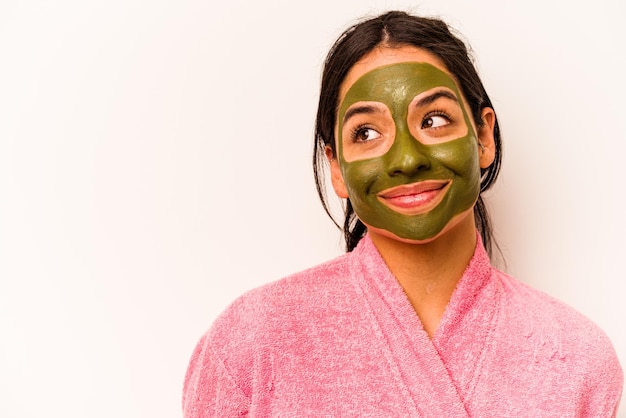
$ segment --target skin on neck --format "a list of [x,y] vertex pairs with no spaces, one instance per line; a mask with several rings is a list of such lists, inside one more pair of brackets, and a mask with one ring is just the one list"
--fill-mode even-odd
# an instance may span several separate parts
[[474,253],[476,242],[476,231],[472,209],[457,216],[458,223],[437,239],[424,244],[407,243],[369,229],[369,235],[391,272],[396,278],[406,294],[429,337],[433,337],[453,292],[457,284]]

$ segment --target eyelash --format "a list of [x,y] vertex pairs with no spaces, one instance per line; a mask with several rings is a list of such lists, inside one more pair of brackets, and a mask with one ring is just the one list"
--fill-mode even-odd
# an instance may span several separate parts
[[[429,128],[424,126],[427,120],[431,118],[436,116],[440,116],[446,119],[449,125],[452,121],[451,117],[447,113],[442,110],[434,110],[425,115],[423,119],[420,127],[423,129],[425,128]],[[432,129],[438,129],[443,127],[430,127],[431,130]]]
[[352,142],[365,142],[367,141],[360,140],[358,139],[358,135],[364,131],[368,130],[372,130],[378,132],[373,128],[366,124],[360,124],[362,125],[358,125],[351,129],[350,134],[350,138]]
[[[448,113],[442,110],[433,110],[424,116],[420,128],[423,129],[428,128],[432,129],[436,129],[443,128],[443,126],[434,127],[430,127],[424,126],[427,120],[433,117],[438,116],[445,118],[449,125],[452,121],[452,120]],[[372,130],[377,131],[366,124],[360,124],[351,129],[350,134],[350,138],[352,142],[366,142],[358,139],[359,134],[366,130]]]

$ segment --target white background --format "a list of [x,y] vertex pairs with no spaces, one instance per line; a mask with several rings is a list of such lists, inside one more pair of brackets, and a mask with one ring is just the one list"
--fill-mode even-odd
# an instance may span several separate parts
[[504,167],[498,186],[488,197],[510,274],[572,305],[600,325],[612,339],[622,363],[626,366],[626,272],[625,169],[626,165],[624,7],[618,0],[579,2],[520,1],[515,4],[498,0],[416,1],[319,0],[304,2],[269,0],[192,1],[188,0],[63,1],[3,0],[0,4],[0,417],[179,417],[183,374],[195,343],[220,311],[242,292],[341,254],[340,236],[318,204],[310,167],[313,127],[322,61],[333,40],[357,17],[396,8],[443,17],[472,44],[484,82],[499,114],[505,141]]

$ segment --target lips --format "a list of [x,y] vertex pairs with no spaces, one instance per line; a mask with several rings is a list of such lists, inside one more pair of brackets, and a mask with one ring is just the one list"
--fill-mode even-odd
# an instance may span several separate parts
[[420,182],[397,186],[383,191],[377,194],[378,199],[385,205],[397,212],[409,215],[416,215],[425,213],[431,210],[441,202],[453,181],[449,180],[427,180]]

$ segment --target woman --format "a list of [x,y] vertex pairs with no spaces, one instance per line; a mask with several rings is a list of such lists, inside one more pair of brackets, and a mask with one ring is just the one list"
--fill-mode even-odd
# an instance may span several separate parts
[[317,121],[314,166],[320,194],[324,200],[321,173],[325,160],[329,162],[332,185],[337,195],[346,200],[344,230],[348,253],[334,260],[244,294],[221,315],[194,351],[183,388],[185,417],[232,416],[329,416],[424,417],[615,416],[624,378],[610,341],[593,323],[565,305],[518,282],[491,266],[488,253],[492,246],[491,227],[480,194],[495,182],[502,156],[497,116],[463,44],[442,21],[415,17],[402,12],[390,12],[352,26],[336,41],[325,62]]

